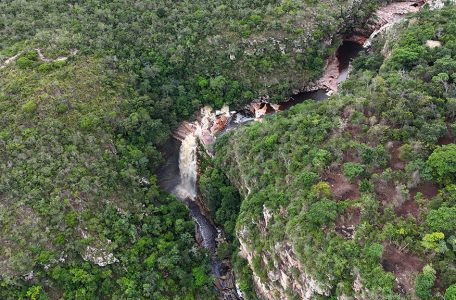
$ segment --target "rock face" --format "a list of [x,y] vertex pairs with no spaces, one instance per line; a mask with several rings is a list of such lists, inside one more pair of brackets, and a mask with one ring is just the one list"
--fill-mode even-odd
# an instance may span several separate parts
[[[237,233],[240,243],[240,255],[246,259],[252,271],[256,290],[261,299],[314,299],[317,295],[328,296],[333,287],[327,286],[311,276],[307,272],[294,251],[292,242],[286,236],[266,251],[263,247],[260,253],[255,249],[252,234],[248,229],[251,224],[247,224],[239,229]],[[406,14],[416,12],[424,5],[426,1],[409,1],[390,4],[378,10],[376,17],[369,22],[369,31],[344,37],[345,40],[368,46],[371,40],[404,18]],[[386,246],[387,253],[391,253],[391,258],[387,255],[381,259],[385,270],[393,272],[397,278],[397,288],[406,293],[411,293],[411,279],[410,274],[422,268],[422,263],[412,256],[399,249],[394,249]],[[390,182],[385,181],[377,183],[375,191],[383,206],[388,204],[404,214],[417,215],[412,211],[403,205],[408,204],[404,186],[397,186]],[[361,210],[357,207],[350,207],[346,212],[337,218],[335,232],[345,239],[353,239],[355,227],[360,221]],[[331,183],[332,193],[341,199],[359,199],[359,187],[338,175],[333,178],[326,178]],[[317,84],[318,88],[324,88],[333,91],[337,90],[337,80],[340,74],[338,57],[334,55],[328,59],[325,73]],[[356,294],[351,296],[342,295],[337,298],[341,300],[358,299],[381,299],[363,286],[360,276],[356,270],[351,270],[354,277],[353,290]],[[274,223],[274,211],[263,205],[260,221],[254,221],[263,240],[268,240],[268,226]],[[404,166],[398,157],[396,149],[398,145],[391,144],[391,158],[395,168],[402,169]],[[242,176],[236,176],[234,183],[245,195],[250,186],[242,182]],[[267,113],[267,107],[255,103],[253,111]],[[439,41],[428,41],[428,47],[439,47]],[[408,272],[401,273],[400,269],[402,263]],[[440,5],[433,2],[432,7]],[[395,256],[403,259],[394,260]],[[373,125],[377,122],[373,119]]]
[[[111,243],[110,239],[103,241],[99,240],[98,241],[94,241],[92,245],[87,246],[84,253],[82,253],[82,256],[85,261],[89,261],[102,267],[111,264],[119,262],[119,260],[115,257],[113,253],[109,252],[107,249]],[[80,228],[79,232],[83,238],[88,238],[90,235],[84,230]]]
[[[321,285],[318,281],[307,274],[299,260],[296,256],[291,245],[286,239],[274,245],[274,254],[267,252],[261,254],[260,260],[262,265],[267,267],[266,278],[262,278],[254,272],[253,279],[258,294],[263,299],[284,299],[289,299],[290,294],[300,299],[307,300],[316,295],[329,295],[329,288]],[[249,235],[248,230],[244,228],[239,232],[240,250],[240,255],[247,260],[250,266],[254,266],[254,258],[258,255],[254,250],[250,249],[246,240]],[[266,230],[268,222],[273,216],[271,211],[265,207],[263,208],[264,222],[261,226]]]
[[324,74],[323,75],[318,82],[317,85],[320,88],[332,91],[337,91],[338,79],[340,74],[339,67],[339,61],[335,54],[327,60]]

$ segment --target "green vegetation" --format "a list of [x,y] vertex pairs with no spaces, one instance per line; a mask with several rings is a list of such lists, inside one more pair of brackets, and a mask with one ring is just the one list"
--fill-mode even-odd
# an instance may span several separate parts
[[452,284],[446,291],[445,294],[445,300],[455,300],[456,298],[456,284]]
[[[272,101],[282,100],[320,76],[326,56],[334,53],[341,41],[336,35],[359,26],[382,1],[325,0],[321,1],[284,0],[184,1],[26,1],[7,0],[0,3],[0,299],[216,299],[206,252],[195,247],[194,226],[184,205],[157,187],[156,171],[163,162],[160,150],[175,126],[203,105],[238,107],[260,96],[269,95]],[[256,299],[251,269],[265,282],[282,254],[283,243],[288,242],[307,273],[320,282],[329,295],[350,295],[357,275],[370,295],[394,299],[395,275],[384,268],[388,252],[398,248],[420,261],[408,271],[417,295],[425,300],[439,293],[452,300],[456,278],[455,193],[456,37],[455,8],[436,13],[425,12],[406,25],[400,39],[373,46],[373,52],[355,61],[352,79],[345,83],[342,94],[324,103],[305,103],[262,123],[257,123],[218,139],[216,160],[204,159],[200,184],[201,193],[216,223],[224,227],[228,241],[216,250],[219,258],[231,258],[241,287],[248,299]],[[255,256],[251,268],[238,254],[238,236]],[[353,217],[355,230],[347,236],[334,229]],[[439,39],[443,46],[431,49],[424,45],[427,39]],[[409,197],[417,211],[401,205]],[[298,280],[300,271],[296,268],[291,271],[294,280]],[[421,263],[433,264],[421,271]],[[384,59],[382,48],[390,54]]]
[[[362,55],[353,62],[354,69],[339,94],[319,103],[308,101],[260,122],[251,124],[221,137],[215,146],[217,167],[223,170],[243,196],[236,227],[237,236],[254,256],[249,266],[273,294],[288,293],[297,297],[296,290],[283,291],[267,273],[284,271],[289,274],[294,272],[287,268],[289,259],[283,253],[291,250],[300,263],[300,270],[317,281],[330,297],[360,293],[370,299],[409,299],[414,294],[423,299],[440,299],[446,293],[452,296],[456,280],[455,237],[456,196],[454,183],[455,117],[454,100],[456,96],[456,8],[452,7],[437,11],[424,11],[393,29],[387,37],[374,43],[371,53]],[[431,48],[425,45],[427,40],[439,40],[442,47]],[[298,281],[303,279],[297,274],[292,279]],[[355,292],[354,285],[363,286]]]
[[[205,253],[194,249],[193,227],[184,206],[158,189],[155,172],[163,161],[159,150],[179,121],[189,117],[204,104],[238,106],[267,93],[278,101],[307,85],[321,73],[325,57],[334,52],[340,40],[334,39],[331,45],[324,44],[342,27],[349,28],[364,20],[381,1],[364,1],[353,6],[351,1],[324,0],[317,3],[312,1],[204,1],[178,2],[166,0],[154,1],[24,1],[0,1],[0,231],[0,298],[62,299],[126,298],[175,299],[214,298],[214,292]],[[226,178],[217,168],[211,167],[202,183],[216,221],[224,226],[231,243],[218,251],[220,256],[228,257],[236,246],[233,236],[240,198],[236,190],[228,185]],[[247,291],[254,292],[247,276],[242,284]]]
[[423,272],[421,273],[417,276],[415,286],[416,284],[416,294],[419,298],[424,300],[431,299],[432,295],[432,291],[431,290],[434,284],[436,278],[435,273],[436,275],[436,271],[430,266],[428,265],[423,268]]
[[446,146],[439,147],[433,151],[428,160],[428,164],[434,173],[437,180],[443,183],[452,183],[456,182],[456,144],[444,145]]

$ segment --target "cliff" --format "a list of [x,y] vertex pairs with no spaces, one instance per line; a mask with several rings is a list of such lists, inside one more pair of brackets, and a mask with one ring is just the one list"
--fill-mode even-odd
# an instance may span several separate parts
[[455,282],[454,243],[454,217],[456,168],[454,157],[456,124],[453,104],[456,93],[456,71],[455,24],[456,8],[451,7],[438,11],[424,10],[401,24],[387,36],[373,43],[370,54],[353,61],[353,72],[338,94],[323,102],[310,102],[295,106],[264,121],[252,124],[222,137],[215,146],[218,165],[242,194],[242,203],[236,226],[236,235],[240,243],[240,255],[248,261],[258,296],[265,299],[319,299],[327,296],[342,299],[426,299],[431,296],[441,300]]

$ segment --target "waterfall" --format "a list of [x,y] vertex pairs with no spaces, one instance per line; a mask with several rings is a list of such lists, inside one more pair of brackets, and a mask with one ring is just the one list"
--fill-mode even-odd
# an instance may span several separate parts
[[179,167],[180,181],[178,185],[176,186],[175,191],[176,196],[183,200],[189,198],[192,200],[196,199],[197,191],[196,185],[197,181],[197,136],[193,133],[189,133],[182,142],[180,147],[179,160]]
[[386,32],[396,24],[402,20],[402,18],[396,20],[391,21],[393,22],[387,23],[378,29],[373,32],[363,45],[364,48],[368,48],[372,46],[372,42],[377,36]]

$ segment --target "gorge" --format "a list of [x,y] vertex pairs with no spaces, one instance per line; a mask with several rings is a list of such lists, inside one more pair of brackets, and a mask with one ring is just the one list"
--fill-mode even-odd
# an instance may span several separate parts
[[41,299],[298,300],[456,300],[456,9],[454,0],[208,0],[176,1],[170,0],[100,1],[37,0],[33,1],[3,0],[0,9],[0,299]]
[[416,11],[423,3],[419,1],[412,1],[403,3],[393,3],[379,9],[376,14],[381,16],[379,22],[371,26],[371,32],[365,32],[361,39],[363,43],[359,42],[359,34],[345,35],[342,43],[333,56],[328,59],[323,76],[316,85],[324,88],[298,93],[286,101],[275,104],[268,103],[267,98],[252,103],[239,111],[232,111],[227,107],[214,113],[211,107],[204,107],[196,116],[197,121],[191,123],[187,122],[182,123],[174,133],[175,140],[169,142],[166,152],[168,158],[164,166],[159,173],[159,183],[164,189],[173,194],[187,205],[190,215],[196,224],[196,234],[201,237],[201,245],[212,254],[211,264],[213,273],[216,279],[216,286],[222,299],[240,299],[240,293],[236,290],[234,274],[230,268],[229,262],[220,262],[215,255],[218,240],[223,234],[222,229],[216,227],[208,211],[198,196],[198,151],[211,151],[211,146],[217,135],[223,134],[227,130],[232,130],[245,123],[260,120],[268,114],[286,110],[297,104],[307,100],[321,101],[327,99],[329,95],[337,91],[337,86],[342,83],[348,78],[351,66],[351,61],[362,51],[367,51],[373,39],[406,16],[407,13]]

